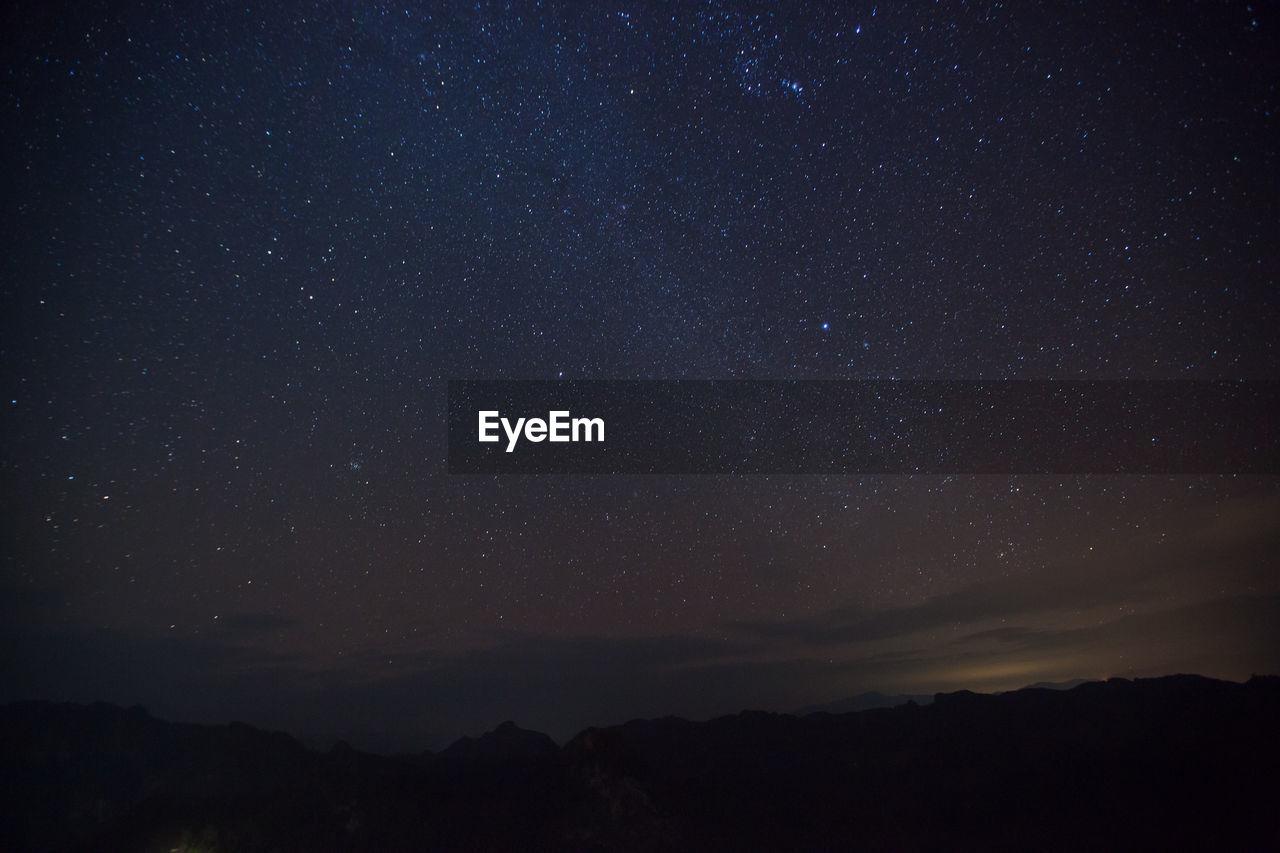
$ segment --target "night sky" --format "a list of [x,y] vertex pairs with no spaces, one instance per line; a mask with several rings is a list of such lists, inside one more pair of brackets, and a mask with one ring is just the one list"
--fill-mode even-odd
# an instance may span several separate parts
[[445,392],[448,379],[1276,379],[1280,314],[1280,21],[1272,4],[1034,3],[666,4],[610,2],[431,6],[356,4],[26,4],[3,20],[2,525],[0,699],[108,700],[184,721],[245,722],[372,748],[427,748],[510,719],[558,737],[639,716],[792,709],[871,691],[1006,690],[1041,681],[1192,672],[1235,679],[1280,669],[1280,480],[1265,476],[466,476],[446,473]]

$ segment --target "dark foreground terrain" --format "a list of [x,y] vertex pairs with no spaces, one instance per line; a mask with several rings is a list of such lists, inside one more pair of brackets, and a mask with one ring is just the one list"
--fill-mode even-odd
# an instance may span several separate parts
[[0,819],[0,850],[248,851],[545,850],[1087,850],[1114,849],[1279,850],[1280,838],[1280,677],[1256,677],[1243,685],[1186,675],[1157,679],[1087,683],[1065,692],[1035,688],[994,696],[960,693],[939,695],[931,705],[804,717],[749,712],[700,724],[669,718],[585,731],[561,749],[545,736],[507,724],[480,739],[465,739],[440,753],[391,760],[338,747],[327,753],[309,751],[291,738],[235,724],[225,727],[173,724],[117,707],[19,703],[0,708],[0,777],[6,792]]

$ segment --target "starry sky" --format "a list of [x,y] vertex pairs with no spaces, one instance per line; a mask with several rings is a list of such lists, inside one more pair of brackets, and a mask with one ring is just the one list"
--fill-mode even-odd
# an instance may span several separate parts
[[1192,672],[1237,679],[1280,670],[1280,482],[1273,476],[977,476],[479,476],[446,473],[446,381],[451,379],[1278,379],[1280,19],[1270,4],[959,3],[605,3],[347,4],[18,3],[4,13],[0,337],[4,383],[0,699],[109,700],[184,721],[242,721],[372,748],[426,748],[512,719],[564,739],[585,726],[672,713],[700,717],[752,708],[784,711],[870,691],[1001,690],[1041,681]]

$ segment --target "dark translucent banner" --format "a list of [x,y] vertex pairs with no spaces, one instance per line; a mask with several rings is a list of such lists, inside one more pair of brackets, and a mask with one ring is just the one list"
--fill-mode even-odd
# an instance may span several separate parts
[[1109,382],[877,380],[873,381],[450,381],[448,387],[448,464],[450,473],[875,474],[1073,474],[1096,473],[1183,474],[1280,474],[1280,382],[1113,381]]

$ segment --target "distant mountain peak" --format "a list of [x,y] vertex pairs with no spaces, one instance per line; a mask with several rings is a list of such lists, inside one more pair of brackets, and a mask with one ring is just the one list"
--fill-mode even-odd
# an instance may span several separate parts
[[930,704],[934,698],[932,694],[909,694],[889,695],[876,691],[871,691],[821,704],[809,706],[795,711],[796,716],[804,716],[815,713],[843,714],[875,709],[892,708],[913,703],[920,705]]
[[490,763],[534,760],[558,753],[559,747],[547,734],[524,729],[508,719],[494,729],[476,738],[462,737],[439,754],[443,759],[473,763]]

